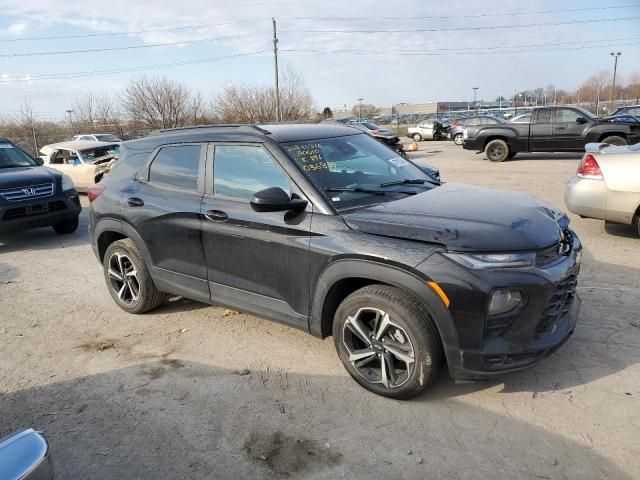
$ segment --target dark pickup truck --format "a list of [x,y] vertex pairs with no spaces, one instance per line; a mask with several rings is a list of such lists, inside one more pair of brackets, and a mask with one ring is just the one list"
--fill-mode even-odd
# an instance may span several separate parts
[[600,119],[581,107],[544,107],[534,109],[530,123],[506,123],[488,126],[473,126],[465,128],[463,148],[484,152],[489,160],[499,162],[512,158],[519,152],[583,152],[585,144],[593,142],[620,145],[632,144],[640,141],[640,125],[616,123]]

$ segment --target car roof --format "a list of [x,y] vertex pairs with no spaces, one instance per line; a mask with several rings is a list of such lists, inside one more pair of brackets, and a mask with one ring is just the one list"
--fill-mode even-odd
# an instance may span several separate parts
[[101,146],[114,145],[116,144],[112,142],[108,142],[90,141],[83,140],[81,141],[72,141],[62,142],[46,145],[41,148],[40,152],[44,154],[48,154],[54,150],[62,149],[75,151],[87,149]]

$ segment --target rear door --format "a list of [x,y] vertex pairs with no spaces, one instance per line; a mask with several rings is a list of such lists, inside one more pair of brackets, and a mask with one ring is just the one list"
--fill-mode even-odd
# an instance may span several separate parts
[[556,108],[552,116],[553,126],[553,132],[554,142],[557,150],[583,150],[585,142],[583,132],[588,125],[586,122],[578,123],[577,118],[584,118],[582,114],[578,111],[570,108]]
[[122,214],[125,221],[131,224],[142,238],[151,257],[151,269],[160,282],[159,289],[203,301],[209,301],[206,264],[202,246],[200,209],[203,193],[206,144],[186,143],[159,147],[153,154],[145,166],[123,193]]
[[282,153],[261,144],[230,144],[220,143],[210,146],[208,169],[206,192],[202,205],[202,235],[212,301],[304,328],[308,328],[309,294],[309,253],[311,209],[295,214],[291,212],[255,212],[250,204],[250,197],[259,190],[272,187],[282,187],[288,194],[304,197],[279,164],[287,161]]
[[529,134],[529,151],[553,151],[557,148],[554,145],[552,117],[552,110],[548,108],[540,108],[533,111]]

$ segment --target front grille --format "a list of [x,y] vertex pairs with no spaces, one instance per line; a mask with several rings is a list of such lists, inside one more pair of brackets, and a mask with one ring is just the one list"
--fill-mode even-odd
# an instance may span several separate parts
[[562,237],[558,242],[551,246],[536,253],[536,266],[540,268],[545,268],[550,266],[567,257],[571,252],[573,241],[571,230],[567,229],[563,231]]
[[63,210],[67,208],[64,202],[60,200],[41,204],[29,205],[6,210],[3,216],[3,221],[16,219],[26,217],[36,216],[50,213]]
[[570,312],[576,292],[577,282],[577,274],[573,274],[564,279],[555,289],[544,310],[543,315],[535,330],[537,335],[542,335],[552,333],[555,329],[557,321]]
[[19,202],[48,197],[54,194],[54,183],[47,183],[45,184],[33,185],[25,186],[2,190],[0,190],[0,196],[11,202]]

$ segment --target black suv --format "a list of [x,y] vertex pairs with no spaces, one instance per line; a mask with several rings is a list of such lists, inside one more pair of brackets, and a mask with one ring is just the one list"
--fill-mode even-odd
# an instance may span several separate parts
[[78,226],[78,219],[81,209],[79,198],[71,178],[67,175],[42,166],[41,161],[34,159],[8,140],[0,138],[0,234],[38,227],[52,226],[57,233],[66,234],[74,232]]
[[424,170],[366,134],[342,125],[211,126],[161,131],[149,137],[123,143],[119,160],[107,178],[89,190],[91,203],[90,229],[94,251],[104,268],[105,281],[115,302],[127,312],[142,313],[158,307],[168,293],[233,308],[294,326],[322,338],[332,334],[337,352],[349,373],[369,391],[395,398],[408,398],[433,383],[444,361],[454,378],[475,379],[528,367],[558,348],[573,332],[580,305],[575,293],[581,253],[580,239],[568,228],[568,216],[527,195],[438,182]]

